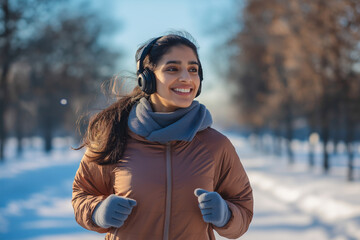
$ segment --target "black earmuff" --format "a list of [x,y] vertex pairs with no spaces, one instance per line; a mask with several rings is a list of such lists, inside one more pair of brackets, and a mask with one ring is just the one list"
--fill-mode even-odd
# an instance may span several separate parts
[[151,94],[155,92],[156,92],[156,78],[154,73],[150,69],[146,68],[143,67],[143,62],[145,58],[149,53],[156,42],[157,40],[161,38],[162,37],[158,37],[153,40],[145,46],[144,46],[142,51],[138,60],[138,72],[137,70],[138,85],[142,91],[150,95]]
[[155,75],[152,71],[147,68],[145,68],[142,73],[138,74],[138,85],[142,91],[148,94],[152,94],[152,93],[156,92],[156,79]]
[[[138,61],[138,68],[137,75],[138,85],[142,91],[150,95],[151,94],[156,92],[156,77],[154,73],[154,72],[147,68],[144,68],[143,64],[144,58],[148,55],[152,48],[160,37],[154,39],[146,45],[144,46],[139,58],[138,57],[137,63]],[[202,68],[200,61],[199,62],[199,68],[198,72],[200,80],[200,83],[198,91],[196,95],[197,98],[200,95],[201,91],[203,77],[203,73]]]

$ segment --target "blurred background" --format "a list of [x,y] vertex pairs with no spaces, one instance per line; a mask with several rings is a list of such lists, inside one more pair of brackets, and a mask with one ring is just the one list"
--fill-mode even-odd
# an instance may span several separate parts
[[196,39],[204,72],[203,92],[198,100],[209,108],[214,118],[214,127],[220,130],[232,140],[253,184],[255,199],[255,214],[250,230],[240,239],[360,239],[360,9],[360,0],[229,0],[225,1],[213,0],[184,1],[146,0],[119,1],[113,0],[0,0],[0,239],[103,239],[101,235],[83,229],[74,222],[71,204],[71,184],[83,152],[70,149],[79,145],[89,117],[104,108],[113,100],[109,95],[111,82],[126,76],[120,85],[131,88],[135,83],[135,53],[138,47],[149,39],[173,31],[187,31]]

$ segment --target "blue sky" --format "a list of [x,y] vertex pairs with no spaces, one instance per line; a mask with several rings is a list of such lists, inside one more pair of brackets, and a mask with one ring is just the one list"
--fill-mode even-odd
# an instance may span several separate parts
[[[224,36],[217,34],[221,29],[215,30],[217,25],[221,23],[231,12],[232,1],[201,0],[195,1],[188,0],[178,1],[152,0],[154,1],[137,0],[127,1],[103,0],[93,4],[111,18],[119,22],[120,28],[114,32],[112,40],[115,47],[121,48],[124,52],[124,63],[126,67],[134,67],[134,54],[139,45],[149,39],[163,34],[172,30],[185,30],[192,34],[200,46],[200,55],[206,57],[207,53],[211,51],[211,47],[217,42],[224,40]],[[130,57],[130,61],[126,60]]]

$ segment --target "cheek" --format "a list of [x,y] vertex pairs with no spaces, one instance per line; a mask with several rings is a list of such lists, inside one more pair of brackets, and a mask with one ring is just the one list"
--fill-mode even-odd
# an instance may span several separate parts
[[201,87],[200,86],[200,79],[198,78],[197,77],[195,81],[194,81],[197,88]]
[[166,83],[165,83],[161,81],[157,80],[156,83],[156,88],[158,93],[160,93],[160,94],[165,92],[166,90],[167,92],[167,87]]
[[167,83],[169,82],[167,78],[164,75],[160,74],[156,74],[156,86],[157,90],[159,90],[167,88],[169,84]]

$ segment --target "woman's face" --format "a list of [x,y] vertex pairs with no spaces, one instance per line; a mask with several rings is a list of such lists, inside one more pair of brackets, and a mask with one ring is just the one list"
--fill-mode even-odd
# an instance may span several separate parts
[[185,108],[190,106],[197,93],[200,83],[200,79],[198,73],[199,67],[199,63],[193,50],[187,46],[179,45],[170,48],[168,52],[160,59],[154,72],[156,77],[156,85],[157,91],[150,96],[150,99],[152,103],[153,110],[156,112],[172,112],[179,108]]

